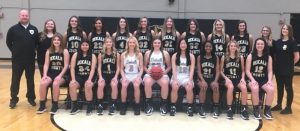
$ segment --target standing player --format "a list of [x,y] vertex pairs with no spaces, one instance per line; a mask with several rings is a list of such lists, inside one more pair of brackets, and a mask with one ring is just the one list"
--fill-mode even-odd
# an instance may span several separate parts
[[170,115],[173,116],[176,114],[176,104],[178,97],[178,91],[181,85],[185,88],[188,105],[187,112],[188,116],[193,116],[193,99],[194,101],[193,89],[194,85],[193,78],[195,66],[195,59],[194,55],[190,53],[189,46],[186,41],[185,39],[182,39],[179,44],[178,47],[178,52],[173,55],[171,62],[172,60],[173,75],[171,81],[172,88],[171,97],[171,102]]
[[94,82],[95,66],[96,68],[97,59],[90,49],[89,46],[88,42],[84,42],[80,44],[80,48],[72,57],[70,65],[71,79],[69,86],[70,90],[70,94],[73,106],[71,112],[69,114],[74,115],[80,111],[78,104],[77,97],[77,89],[81,90],[84,89],[87,105],[87,110],[86,115],[90,115],[93,109],[92,100],[93,96],[92,89]]
[[239,45],[240,55],[244,57],[245,58],[247,58],[248,54],[252,51],[253,45],[252,47],[253,43],[253,37],[252,35],[248,33],[247,28],[247,26],[246,21],[242,20],[240,20],[237,25],[235,34],[233,35],[231,40],[232,40],[236,41]]
[[[276,111],[283,110],[279,114],[292,114],[292,109],[293,95],[293,83],[294,65],[298,62],[299,58],[299,53],[298,49],[297,44],[293,37],[293,28],[289,25],[283,25],[281,29],[281,33],[280,37],[281,37],[274,45],[274,55],[275,63],[274,65],[276,66],[275,70],[275,74],[277,83],[277,104],[276,106],[271,109],[275,111]],[[284,92],[284,88],[285,88],[287,95],[287,100],[286,107],[282,110],[282,102]]]
[[[272,32],[270,27],[268,26],[263,26],[261,32],[261,36],[267,43],[269,48],[270,54],[270,55],[274,60],[274,49],[275,41],[276,40],[272,39]],[[274,61],[273,63],[273,68],[274,66]],[[274,68],[273,69],[274,71]]]
[[68,23],[68,27],[67,32],[64,33],[64,37],[63,37],[65,45],[66,43],[66,48],[67,48],[71,58],[72,58],[72,55],[77,52],[79,48],[79,44],[86,40],[87,39],[86,34],[83,30],[80,23],[79,18],[76,16],[71,16]]
[[167,51],[171,57],[176,51],[177,45],[177,44],[180,37],[180,33],[176,30],[174,20],[170,17],[166,17],[164,21],[163,28],[159,34],[157,35],[161,38],[162,42],[162,46],[163,50]]
[[39,42],[37,48],[37,61],[39,68],[39,70],[42,77],[43,75],[43,69],[45,60],[45,56],[46,52],[51,45],[51,41],[53,36],[56,32],[56,26],[54,20],[50,19],[45,21],[44,28],[43,32],[40,33]]
[[274,88],[272,82],[273,73],[272,68],[272,60],[271,56],[269,56],[268,46],[266,42],[261,38],[257,38],[259,39],[256,39],[254,44],[254,48],[251,54],[248,55],[246,62],[246,74],[250,81],[248,84],[249,88],[250,87],[252,95],[253,110],[253,114],[256,120],[257,119],[261,119],[259,105],[259,95],[260,89],[264,90],[266,92],[266,96],[264,112],[264,117],[267,119],[273,119],[270,107],[271,107],[272,102],[274,97]]
[[149,21],[147,17],[142,17],[139,22],[137,30],[135,31],[133,35],[135,36],[138,41],[139,45],[139,48],[141,52],[143,55],[144,57],[144,54],[147,52],[145,51],[151,50],[151,46],[153,38],[155,35],[154,31],[150,29],[149,25]]
[[119,21],[116,32],[114,33],[113,33],[112,37],[114,41],[115,45],[116,50],[117,48],[117,53],[121,54],[122,53],[125,51],[126,43],[126,42],[128,38],[129,37],[133,35],[129,32],[129,28],[128,21],[124,18],[126,17],[121,17],[119,20]]
[[201,46],[205,43],[206,39],[204,34],[203,32],[199,30],[199,25],[196,19],[190,19],[188,22],[187,28],[186,32],[183,32],[181,36],[182,39],[186,39],[185,40],[189,46],[190,53],[192,53],[195,57],[196,59],[200,54]]
[[227,44],[230,40],[229,35],[225,33],[225,25],[224,21],[220,19],[217,19],[214,21],[212,33],[208,35],[207,40],[208,41],[210,41],[214,47],[215,51],[215,54],[220,58],[225,54],[226,50]]
[[129,36],[126,46],[126,50],[121,56],[121,61],[120,65],[121,65],[120,69],[121,69],[122,80],[121,99],[122,104],[121,105],[121,109],[120,114],[122,115],[126,115],[127,105],[126,106],[127,93],[128,86],[131,82],[133,84],[134,90],[135,105],[134,106],[134,114],[136,115],[140,115],[140,91],[141,77],[143,73],[143,57],[142,53],[140,53],[137,39],[135,37],[131,36],[130,38]]
[[88,38],[90,45],[92,49],[94,55],[95,54],[96,56],[97,57],[99,53],[100,55],[103,46],[104,40],[107,37],[111,35],[109,33],[105,31],[105,27],[103,23],[101,18],[97,17],[97,19],[96,17],[92,26],[92,32],[89,33]]
[[111,98],[109,108],[109,115],[113,115],[115,112],[116,107],[115,105],[118,93],[118,87],[117,89],[118,81],[119,70],[120,65],[119,63],[120,59],[120,55],[117,52],[112,38],[110,37],[105,38],[101,56],[99,53],[98,58],[98,76],[99,74],[98,87],[97,93],[98,101],[98,109],[97,114],[102,116],[103,112],[103,102],[104,92],[104,88],[106,85],[110,85],[111,89]]
[[228,43],[228,44],[225,55],[221,58],[220,68],[221,70],[221,74],[225,81],[225,85],[227,89],[227,118],[229,119],[233,119],[233,112],[231,108],[232,106],[233,96],[234,92],[234,88],[238,87],[242,94],[242,99],[241,101],[242,105],[241,114],[241,118],[245,120],[249,119],[249,115],[247,109],[247,89],[245,80],[244,63],[244,59],[243,57],[239,55],[238,44],[234,41],[232,41]]
[[54,34],[52,41],[51,47],[48,49],[45,55],[44,73],[40,83],[40,106],[38,110],[37,111],[38,115],[46,111],[46,106],[45,108],[46,100],[46,93],[49,85],[51,84],[51,85],[53,89],[53,103],[50,114],[54,114],[57,112],[58,108],[58,100],[59,94],[60,88],[59,90],[61,84],[65,83],[65,78],[64,76],[68,68],[69,64],[69,54],[67,50],[64,46],[62,36],[59,34]]
[[[146,52],[145,56],[144,57],[144,69],[146,73],[143,80],[144,82],[145,87],[146,103],[145,111],[146,115],[151,115],[153,112],[152,99],[151,101],[152,95],[152,87],[154,83],[158,83],[161,88],[161,96],[162,100],[160,108],[161,115],[166,115],[167,113],[167,102],[169,87],[169,78],[167,74],[171,69],[170,57],[167,51],[162,50],[162,44],[160,39],[155,39],[153,42],[152,49]],[[158,66],[162,68],[163,72],[163,76],[160,79],[156,80],[151,77],[151,68],[155,66]]]
[[211,42],[206,42],[204,46],[203,52],[201,54],[203,55],[198,56],[197,61],[198,62],[197,66],[199,81],[198,83],[200,88],[199,97],[200,102],[199,113],[200,117],[206,117],[206,114],[204,108],[204,103],[206,99],[206,93],[208,88],[212,88],[211,89],[213,93],[213,117],[217,119],[220,114],[219,107],[219,97],[220,97],[218,80],[220,75],[219,70],[219,62],[218,58],[214,53],[214,51],[213,46]]

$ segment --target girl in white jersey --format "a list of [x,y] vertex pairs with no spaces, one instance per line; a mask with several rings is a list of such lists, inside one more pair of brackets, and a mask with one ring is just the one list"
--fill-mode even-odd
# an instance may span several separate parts
[[[146,115],[151,115],[153,111],[153,108],[151,103],[152,91],[152,87],[155,82],[156,82],[160,85],[161,89],[161,93],[162,101],[161,108],[160,106],[161,115],[166,115],[167,111],[167,104],[168,92],[169,86],[168,88],[169,82],[169,78],[167,74],[171,69],[170,57],[167,51],[163,51],[161,43],[162,44],[160,39],[155,39],[153,42],[152,48],[151,50],[146,52],[144,59],[144,69],[146,73],[144,77],[145,92],[146,98],[146,104],[145,111]],[[160,79],[156,80],[153,79],[150,75],[152,66],[159,66],[161,67],[163,71],[163,75]]]
[[193,77],[195,65],[195,59],[194,55],[189,52],[189,44],[187,44],[186,40],[184,39],[183,38],[178,46],[178,52],[173,55],[172,58],[172,62],[173,74],[171,82],[172,86],[171,98],[171,102],[170,115],[174,116],[176,112],[176,104],[178,96],[178,91],[180,86],[184,87],[186,91],[188,104],[187,112],[188,116],[193,116],[193,108],[192,110],[193,102],[193,89],[194,85],[193,81]]
[[122,101],[120,113],[121,115],[125,115],[127,106],[126,104],[127,94],[127,89],[129,84],[132,83],[134,88],[134,96],[135,100],[134,111],[135,116],[140,114],[140,105],[139,107],[140,101],[140,91],[141,77],[143,73],[143,57],[141,52],[140,54],[138,42],[136,38],[132,36],[130,36],[127,41],[126,47],[126,51],[121,55],[121,72],[122,80],[121,99],[121,103]]

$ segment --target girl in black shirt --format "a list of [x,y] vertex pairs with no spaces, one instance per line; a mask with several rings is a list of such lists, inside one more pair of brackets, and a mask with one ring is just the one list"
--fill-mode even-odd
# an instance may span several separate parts
[[[293,31],[291,26],[289,25],[283,25],[281,29],[281,38],[274,44],[274,48],[275,70],[275,75],[277,83],[277,105],[271,109],[275,111],[283,110],[279,113],[281,114],[292,114],[292,110],[291,107],[293,100],[293,82],[294,64],[298,63],[299,57],[299,53],[296,41],[293,38]],[[284,87],[287,93],[287,99],[286,108],[282,110],[282,102],[284,91]]]
[[115,45],[116,50],[117,48],[117,53],[121,54],[122,53],[125,51],[126,43],[126,42],[128,38],[129,37],[133,35],[129,32],[129,25],[127,19],[124,18],[126,17],[121,17],[119,20],[119,21],[116,32],[114,33],[113,33],[112,37],[114,41]]
[[45,60],[45,55],[48,48],[50,48],[51,44],[51,40],[53,36],[56,32],[56,25],[54,21],[55,20],[50,19],[48,21],[47,19],[44,25],[44,30],[40,34],[39,42],[37,48],[37,61],[39,68],[41,76],[43,76],[43,68]]

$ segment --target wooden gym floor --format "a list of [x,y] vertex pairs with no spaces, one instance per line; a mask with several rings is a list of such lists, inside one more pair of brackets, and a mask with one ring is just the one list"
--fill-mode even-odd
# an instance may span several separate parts
[[[20,100],[17,105],[16,109],[9,109],[10,90],[11,76],[11,62],[2,60],[0,62],[0,110],[1,108],[0,115],[1,116],[0,123],[0,130],[13,130],[11,131],[20,130],[44,130],[55,131],[60,130],[54,126],[51,121],[49,113],[45,113],[41,115],[37,115],[36,111],[39,105],[39,96],[38,91],[40,79],[39,71],[36,68],[35,77],[35,88],[37,99],[36,98],[37,106],[33,107],[28,104],[25,96],[26,94],[26,81],[24,75],[23,75],[20,86],[20,91],[19,96]],[[291,115],[280,115],[279,112],[273,112],[274,120],[270,121],[263,119],[263,125],[261,130],[266,131],[294,131],[299,129],[300,127],[299,123],[300,121],[300,76],[298,75],[294,77],[294,100],[292,108],[294,113]],[[49,111],[50,109],[50,95],[48,95],[48,100],[47,105]],[[275,98],[272,105],[275,106],[277,98]],[[285,105],[286,100],[284,96],[284,101],[283,105]]]

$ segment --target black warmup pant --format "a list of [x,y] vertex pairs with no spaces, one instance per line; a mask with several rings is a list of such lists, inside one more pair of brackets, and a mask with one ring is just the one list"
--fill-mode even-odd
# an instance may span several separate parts
[[26,96],[28,100],[35,100],[36,96],[35,97],[34,81],[35,63],[34,61],[31,62],[21,63],[13,61],[12,62],[12,75],[11,86],[10,91],[11,89],[11,99],[12,101],[16,101],[18,100],[18,96],[20,85],[20,83],[21,77],[25,69],[25,73],[27,84],[27,92]]
[[275,74],[276,79],[277,83],[277,97],[278,97],[277,101],[277,105],[282,105],[282,103],[284,92],[284,87],[287,93],[287,107],[290,107],[290,109],[292,104],[293,98],[293,89],[292,85],[293,81],[293,75],[283,75]]

